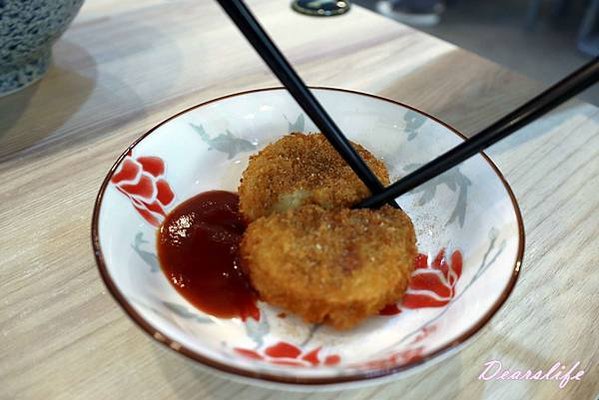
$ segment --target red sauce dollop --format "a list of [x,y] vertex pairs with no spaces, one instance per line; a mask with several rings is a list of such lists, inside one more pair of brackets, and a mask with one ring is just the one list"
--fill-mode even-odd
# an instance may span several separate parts
[[259,320],[259,313],[256,303],[257,297],[240,265],[239,245],[246,226],[239,212],[239,199],[237,194],[225,191],[208,191],[195,196],[182,203],[169,213],[160,228],[158,235],[158,257],[163,271],[179,293],[195,306],[206,313],[223,318],[240,317],[245,320],[248,316]]

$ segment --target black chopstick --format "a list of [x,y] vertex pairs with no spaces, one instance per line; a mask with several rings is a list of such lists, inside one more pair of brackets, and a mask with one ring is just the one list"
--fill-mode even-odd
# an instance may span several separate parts
[[[262,58],[300,106],[325,136],[331,144],[373,194],[379,193],[385,188],[377,177],[370,169],[317,100],[310,91],[246,6],[242,0],[216,0],[233,21]],[[394,206],[399,207],[392,198],[388,202]]]
[[370,208],[377,207],[409,191],[448,170],[490,146],[538,118],[592,85],[599,81],[599,57],[597,57],[517,109],[503,117],[479,133],[387,187],[384,191],[378,193],[358,204],[356,208]]

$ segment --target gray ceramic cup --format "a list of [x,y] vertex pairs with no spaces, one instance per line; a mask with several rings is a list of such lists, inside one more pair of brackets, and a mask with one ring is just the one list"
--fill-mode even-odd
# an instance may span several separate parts
[[51,55],[51,46],[66,29],[79,10],[84,0],[0,0],[0,96],[15,92],[36,81],[42,77],[49,67]]

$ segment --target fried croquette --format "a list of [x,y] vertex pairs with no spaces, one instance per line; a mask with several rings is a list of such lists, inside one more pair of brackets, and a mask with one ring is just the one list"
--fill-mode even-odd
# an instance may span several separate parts
[[[265,147],[258,155],[251,156],[249,164],[244,173],[239,187],[240,209],[246,221],[250,222],[264,216],[309,204],[316,204],[328,209],[352,206],[370,195],[369,189],[365,186],[322,134],[312,134],[292,133]],[[358,143],[351,144],[383,184],[389,185],[388,171],[384,164]]]
[[349,329],[367,317],[376,313],[386,305],[400,300],[407,288],[417,252],[415,232],[410,219],[403,211],[387,206],[377,210],[363,209],[341,209],[327,210],[315,205],[307,205],[299,208],[261,218],[250,224],[241,243],[241,253],[245,269],[262,300],[297,314],[310,323],[326,323],[338,329]]

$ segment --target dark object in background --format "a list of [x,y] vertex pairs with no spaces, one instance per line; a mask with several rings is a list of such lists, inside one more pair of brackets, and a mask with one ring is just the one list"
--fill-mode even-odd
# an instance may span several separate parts
[[588,7],[587,11],[584,17],[579,31],[578,48],[581,51],[592,56],[599,56],[599,0],[592,0]]
[[402,22],[417,26],[431,26],[439,23],[441,15],[445,9],[445,2],[442,0],[386,0],[377,3],[377,9],[379,12]]
[[300,13],[313,16],[333,16],[343,14],[350,10],[350,5],[349,1],[343,0],[294,0],[291,8]]
[[[551,3],[551,13],[554,20],[558,20],[571,11],[574,6],[581,6],[584,11],[582,15],[578,32],[577,48],[584,53],[591,56],[599,56],[599,0],[588,0],[581,3],[583,4],[576,4],[576,2],[563,0],[553,0]],[[527,29],[534,30],[541,14],[541,8],[546,1],[542,0],[529,0],[527,20]]]

